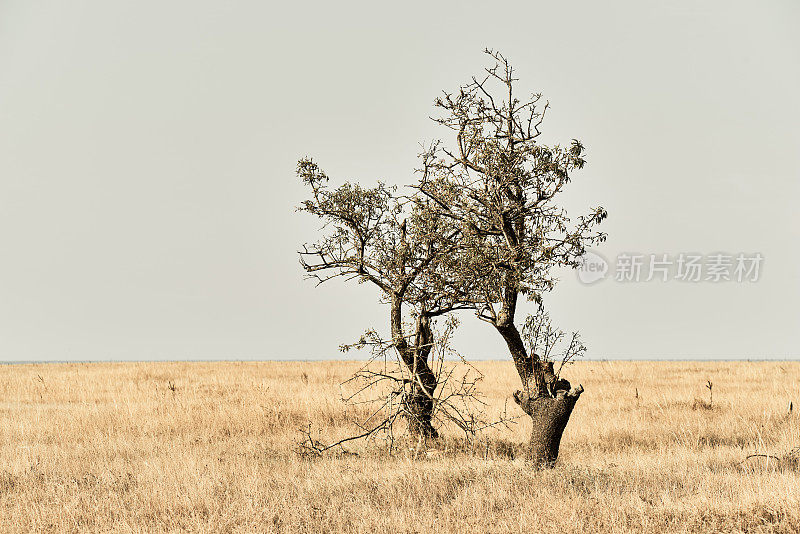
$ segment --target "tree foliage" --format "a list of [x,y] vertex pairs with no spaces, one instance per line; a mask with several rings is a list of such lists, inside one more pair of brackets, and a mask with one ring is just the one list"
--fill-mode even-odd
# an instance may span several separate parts
[[[299,161],[298,174],[313,193],[300,209],[322,218],[328,231],[320,241],[301,252],[301,263],[308,274],[320,283],[339,277],[375,284],[389,305],[392,345],[410,374],[411,389],[402,395],[416,421],[416,432],[428,435],[437,434],[430,423],[438,377],[429,364],[431,349],[436,344],[432,320],[459,310],[473,310],[478,318],[494,327],[506,343],[523,386],[513,397],[534,422],[530,456],[539,464],[553,465],[564,428],[583,387],[573,388],[552,365],[557,346],[562,365],[586,351],[577,334],[567,335],[553,326],[542,306],[542,295],[554,287],[556,267],[578,267],[587,247],[603,242],[607,236],[596,228],[608,215],[600,206],[572,220],[560,203],[560,195],[586,162],[584,145],[575,138],[565,145],[547,145],[539,139],[549,106],[539,93],[520,100],[513,68],[500,52],[485,50],[493,62],[481,77],[474,77],[455,92],[446,92],[434,102],[440,113],[434,120],[453,134],[452,143],[434,142],[421,153],[420,176],[411,194],[399,195],[397,190],[379,182],[373,189],[347,183],[331,191],[326,174],[309,158]],[[539,312],[527,318],[521,329],[516,320],[520,298],[538,302]]]
[[321,284],[337,278],[373,284],[379,289],[384,302],[388,304],[392,346],[411,375],[402,405],[410,420],[412,431],[429,436],[437,435],[432,420],[437,401],[436,392],[440,377],[430,364],[430,354],[437,342],[432,322],[435,318],[456,310],[471,308],[470,279],[453,279],[450,275],[459,256],[461,230],[454,220],[431,209],[431,200],[418,196],[400,196],[396,189],[380,183],[369,189],[357,184],[346,183],[334,189],[328,187],[329,177],[310,159],[301,159],[296,172],[311,191],[311,198],[303,202],[300,209],[318,217],[325,223],[325,235],[313,245],[306,245],[301,253],[301,264],[309,276]]
[[525,388],[539,395],[548,395],[549,388],[539,362],[539,354],[528,352],[515,322],[519,296],[541,302],[542,294],[555,286],[554,268],[561,266],[577,267],[588,246],[602,242],[607,237],[595,228],[608,214],[599,206],[572,222],[557,197],[571,181],[574,173],[585,165],[583,144],[574,139],[566,146],[556,145],[548,146],[540,142],[541,128],[549,106],[538,93],[520,101],[516,96],[514,70],[504,56],[497,52],[485,50],[495,64],[454,93],[445,92],[435,103],[441,114],[434,120],[454,133],[454,143],[449,146],[440,142],[433,143],[422,155],[421,178],[417,189],[432,201],[439,213],[458,222],[463,230],[464,262],[452,276],[469,280],[474,285],[478,317],[496,328],[506,341]]

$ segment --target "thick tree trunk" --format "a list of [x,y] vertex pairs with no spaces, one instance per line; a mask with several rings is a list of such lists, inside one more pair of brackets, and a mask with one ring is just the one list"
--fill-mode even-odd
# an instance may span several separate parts
[[498,329],[506,341],[513,358],[524,389],[514,394],[514,399],[532,419],[532,431],[527,453],[527,460],[537,468],[546,468],[553,467],[558,457],[561,439],[575,404],[583,391],[582,385],[572,389],[568,381],[556,377],[554,373],[553,362],[542,361],[536,354],[528,355],[518,331],[512,323]]
[[428,381],[428,385],[424,388],[430,393],[428,393],[418,384],[412,385],[411,390],[407,395],[406,402],[407,415],[410,432],[414,436],[421,436],[427,438],[438,438],[438,433],[432,423],[434,404],[432,394],[436,387],[435,377],[431,374],[433,381]]
[[557,391],[555,397],[546,397],[526,398],[523,392],[517,392],[514,397],[520,406],[532,418],[532,431],[527,453],[527,460],[538,468],[545,468],[552,467],[555,463],[559,453],[561,438],[575,404],[583,391],[582,385],[567,391],[562,389]]
[[409,344],[404,335],[402,321],[402,298],[393,294],[391,305],[391,325],[394,345],[410,373],[410,383],[403,400],[410,431],[412,435],[428,438],[437,438],[438,434],[432,423],[434,408],[435,408],[434,393],[438,385],[438,379],[428,364],[428,357],[431,351],[433,343],[433,334],[430,322],[430,317],[423,313],[417,318],[415,338],[413,344]]
[[575,404],[583,391],[582,385],[572,388],[569,382],[555,376],[553,362],[544,361],[536,354],[529,354],[514,320],[518,295],[518,288],[513,278],[508,278],[504,289],[502,306],[494,324],[496,328],[506,342],[524,389],[514,392],[514,399],[532,419],[532,430],[526,458],[537,468],[546,468],[553,467],[558,457],[561,439]]
[[409,425],[412,435],[428,438],[435,438],[439,435],[432,424],[434,408],[434,393],[438,385],[438,380],[428,363],[428,357],[431,351],[434,339],[429,317],[422,313],[417,320],[414,346],[409,348],[403,359],[411,372],[412,380],[411,388],[406,398],[408,413]]

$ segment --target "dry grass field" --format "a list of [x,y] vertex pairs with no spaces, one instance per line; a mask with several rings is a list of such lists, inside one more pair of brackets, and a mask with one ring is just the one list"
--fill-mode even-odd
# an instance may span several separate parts
[[[752,452],[784,454],[800,444],[799,414],[787,415],[788,400],[800,400],[800,363],[580,362],[564,374],[586,387],[565,434],[557,468],[540,472],[530,470],[519,455],[530,428],[525,418],[511,428],[489,431],[470,448],[453,432],[424,451],[410,450],[412,443],[399,442],[392,455],[367,444],[347,446],[359,455],[332,454],[319,459],[301,459],[296,452],[300,428],[311,421],[325,440],[348,434],[362,413],[339,402],[339,385],[357,366],[353,363],[143,363],[10,365],[0,367],[0,532],[165,532],[458,532],[800,532],[800,472],[789,465],[756,457],[740,464]],[[478,364],[486,376],[481,386],[491,410],[499,411],[517,385],[510,361]],[[714,382],[712,408],[694,399],[708,400],[707,380]]]

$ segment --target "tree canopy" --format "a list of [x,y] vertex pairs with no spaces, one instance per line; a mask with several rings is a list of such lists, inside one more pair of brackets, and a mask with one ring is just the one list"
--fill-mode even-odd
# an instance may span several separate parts
[[[541,307],[543,294],[554,287],[556,267],[578,267],[587,247],[603,242],[607,236],[596,228],[608,215],[602,207],[596,207],[572,221],[561,204],[559,195],[586,163],[584,145],[575,138],[565,145],[546,145],[539,139],[549,104],[537,93],[521,100],[517,95],[513,68],[501,53],[486,49],[494,64],[454,92],[446,92],[434,102],[440,113],[434,120],[453,134],[451,142],[434,141],[420,155],[421,167],[411,192],[402,194],[382,183],[370,188],[348,183],[330,191],[326,174],[309,158],[299,161],[298,173],[313,195],[300,209],[322,218],[329,230],[321,240],[301,252],[301,262],[307,273],[321,284],[337,276],[377,285],[389,307],[392,343],[419,386],[410,393],[418,420],[429,419],[437,379],[427,363],[434,340],[430,320],[460,310],[473,310],[479,319],[491,325],[505,340],[523,387],[512,396],[534,422],[530,457],[538,464],[553,464],[560,439],[574,405],[583,390],[560,377],[551,360],[554,346],[566,336],[552,324]],[[540,310],[527,318],[521,330],[516,319],[520,298],[538,302]],[[575,333],[560,356],[565,362],[586,350]],[[409,309],[415,325],[410,335],[404,328],[404,305]],[[422,433],[436,435],[427,422]]]

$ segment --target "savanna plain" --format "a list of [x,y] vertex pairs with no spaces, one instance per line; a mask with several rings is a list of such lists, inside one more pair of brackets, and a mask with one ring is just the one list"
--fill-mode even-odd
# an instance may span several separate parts
[[[349,443],[320,457],[298,454],[303,429],[311,427],[314,438],[329,442],[356,432],[369,407],[343,405],[340,385],[361,364],[354,362],[159,363],[26,364],[0,366],[0,529],[4,532],[403,532],[800,532],[800,472],[789,451],[800,445],[800,414],[788,410],[788,402],[800,400],[800,362],[593,362],[583,361],[566,368],[563,376],[586,387],[565,432],[556,468],[538,471],[524,463],[524,446],[531,428],[527,418],[485,431],[470,443],[454,429],[444,429],[440,439],[423,444],[397,436],[390,451],[384,440]],[[518,381],[511,362],[482,362],[475,365],[484,375],[479,387],[489,416],[519,411],[510,399]],[[772,454],[779,459],[746,456],[757,453]]]

